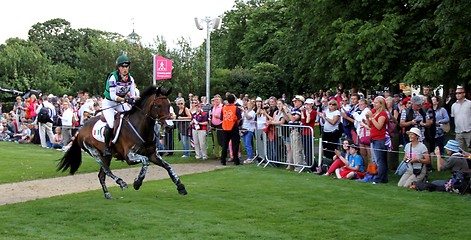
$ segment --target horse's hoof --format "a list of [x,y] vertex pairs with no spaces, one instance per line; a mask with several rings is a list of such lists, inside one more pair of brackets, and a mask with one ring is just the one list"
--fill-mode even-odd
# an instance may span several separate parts
[[108,191],[106,194],[105,192],[105,198],[109,200],[112,199],[111,195]]
[[142,181],[135,180],[133,184],[133,186],[135,190],[139,190],[142,184]]
[[180,195],[187,195],[188,193],[186,190],[184,185],[182,184],[181,184],[177,186],[177,189]]
[[121,189],[127,189],[128,187],[127,183],[121,179],[119,179],[116,181],[118,185],[119,185]]

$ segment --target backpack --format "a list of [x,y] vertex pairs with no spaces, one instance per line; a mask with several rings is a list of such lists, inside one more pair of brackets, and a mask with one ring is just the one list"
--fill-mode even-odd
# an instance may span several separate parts
[[42,107],[39,112],[37,118],[38,118],[38,122],[43,123],[52,122],[51,117],[51,109],[47,107],[44,106],[44,104],[42,104]]

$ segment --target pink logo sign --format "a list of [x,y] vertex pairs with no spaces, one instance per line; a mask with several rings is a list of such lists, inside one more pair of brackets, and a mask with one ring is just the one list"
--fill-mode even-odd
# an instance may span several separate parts
[[156,79],[156,80],[160,80],[171,79],[172,77],[172,61],[169,59],[164,58],[160,56],[155,56],[154,59],[154,75]]

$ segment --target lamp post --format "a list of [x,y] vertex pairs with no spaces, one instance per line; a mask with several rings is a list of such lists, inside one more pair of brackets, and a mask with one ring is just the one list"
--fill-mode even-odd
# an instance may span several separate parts
[[208,16],[203,19],[194,18],[195,22],[195,24],[198,30],[203,30],[202,22],[206,22],[207,37],[206,40],[206,97],[209,101],[210,97],[210,33],[212,29],[217,29],[219,28],[221,19],[220,18],[216,18],[212,19]]

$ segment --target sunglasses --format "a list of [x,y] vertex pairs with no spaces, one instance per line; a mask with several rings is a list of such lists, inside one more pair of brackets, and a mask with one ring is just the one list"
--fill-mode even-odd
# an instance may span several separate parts
[[338,104],[330,104],[328,105],[336,106]]
[[179,103],[178,105],[185,105],[183,103]]
[[464,94],[464,92],[457,92],[454,94]]

